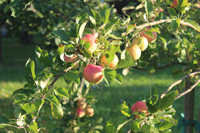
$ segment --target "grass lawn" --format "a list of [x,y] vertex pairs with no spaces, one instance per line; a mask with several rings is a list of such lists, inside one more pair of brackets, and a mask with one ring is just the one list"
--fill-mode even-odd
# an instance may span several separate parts
[[[127,101],[130,104],[132,104],[139,100],[142,100],[149,95],[151,89],[158,89],[159,92],[161,92],[169,87],[168,86],[183,75],[178,75],[174,76],[171,74],[177,66],[173,66],[164,70],[161,70],[155,73],[151,74],[147,72],[144,72],[133,69],[125,78],[122,84],[120,85],[116,83],[112,83],[111,87],[103,88],[98,87],[91,89],[91,93],[97,97],[98,101],[96,104],[96,116],[103,116],[105,120],[111,120],[115,123],[120,123],[119,118],[123,118],[120,112],[120,105],[123,101]],[[0,66],[0,122],[2,118],[12,118],[13,115],[10,97],[13,91],[20,88],[24,85],[25,81],[24,76],[24,67],[23,65],[27,59],[33,52],[33,48],[26,46],[22,49],[19,45],[14,46],[14,49],[9,49],[12,47],[3,45],[6,52],[4,52],[4,65]],[[178,113],[183,112],[183,98],[175,102],[175,107]],[[57,83],[61,86],[66,84],[61,80]],[[197,116],[197,111],[199,107],[197,105],[195,108],[195,116]],[[197,96],[196,95],[196,100],[200,100]],[[197,91],[196,94],[199,95],[199,91]],[[22,52],[25,51],[25,53]]]

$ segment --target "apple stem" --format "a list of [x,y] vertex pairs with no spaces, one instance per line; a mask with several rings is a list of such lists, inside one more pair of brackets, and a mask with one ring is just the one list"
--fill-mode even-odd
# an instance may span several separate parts
[[87,88],[84,95],[85,97],[87,95],[90,89],[90,87],[87,87]]
[[82,91],[85,81],[85,80],[86,79],[82,78],[79,90],[78,89],[78,94],[81,95],[82,95]]

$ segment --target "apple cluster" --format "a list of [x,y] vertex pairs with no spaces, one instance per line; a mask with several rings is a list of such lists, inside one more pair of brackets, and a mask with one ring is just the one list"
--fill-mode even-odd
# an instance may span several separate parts
[[85,116],[85,115],[89,117],[92,117],[94,114],[94,109],[89,105],[87,103],[85,99],[86,98],[79,98],[77,102],[76,116],[79,118],[81,118]]
[[149,43],[151,43],[155,41],[157,37],[157,33],[155,32],[150,33],[153,35],[150,35],[146,32],[150,32],[148,31],[151,29],[147,28],[141,32],[139,37],[138,37],[134,39],[133,40],[132,44],[127,48],[127,50],[132,58],[134,59],[132,60],[138,60],[141,56],[141,52],[147,49]]
[[[103,72],[104,70],[104,68],[114,69],[116,68],[118,63],[119,63],[119,59],[117,55],[116,54],[114,55],[112,60],[110,61],[109,62],[106,56],[107,55],[102,54],[100,57],[99,65],[88,63],[84,69],[83,74],[84,79],[91,83],[97,84],[101,82],[103,80],[104,76]],[[133,59],[134,60],[138,60],[141,56],[141,52],[147,49],[148,45],[148,43],[151,43],[155,41],[157,37],[157,36],[156,32],[152,32],[152,35],[147,34],[148,31],[149,33],[149,28],[147,28],[140,33],[140,37],[133,39],[133,41],[132,43],[127,49],[128,52]],[[97,41],[98,35],[99,34],[95,32],[95,33],[86,34],[81,40],[89,44],[89,46],[86,50],[87,53],[93,54],[96,50],[98,47]],[[78,56],[76,55],[66,55],[65,54],[64,59],[66,63],[71,63],[75,62],[78,58]]]
[[[114,55],[114,57],[112,61],[108,62],[108,61],[105,55],[102,55],[100,61],[100,65],[90,64],[89,64],[84,68],[83,75],[84,79],[91,83],[97,84],[101,82],[102,81],[104,76],[103,73],[104,67],[107,67],[111,69],[115,69],[119,61],[118,57],[116,56],[118,55]],[[92,54],[93,53],[94,53],[97,48],[97,45],[96,40],[98,36],[98,33],[95,33],[91,34],[87,34],[81,39],[87,43],[89,43],[89,49],[88,47],[87,52]]]

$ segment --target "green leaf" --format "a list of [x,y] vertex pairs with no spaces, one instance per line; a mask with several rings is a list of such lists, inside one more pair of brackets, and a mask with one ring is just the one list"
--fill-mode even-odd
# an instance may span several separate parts
[[122,109],[120,109],[122,114],[127,117],[130,117],[131,115],[129,112],[129,108],[125,101],[124,100],[123,105],[122,103],[120,108]]
[[118,64],[117,67],[118,68],[127,68],[135,65],[136,63],[133,59],[126,50],[125,55],[125,59],[121,59]]
[[151,1],[149,0],[145,0],[145,10],[148,17],[149,15],[153,10],[153,5]]
[[104,24],[107,24],[109,21],[110,14],[111,12],[111,8],[107,8],[105,11],[105,19]]
[[177,16],[177,13],[175,9],[173,8],[169,8],[167,9],[169,14],[172,16]]
[[132,131],[138,133],[136,132],[141,131],[140,122],[140,121],[136,119],[136,120],[133,121],[131,127],[131,129]]
[[64,74],[64,78],[66,82],[79,82],[80,80],[80,75],[79,71],[71,71],[69,72],[68,72]]
[[159,109],[162,110],[166,109],[168,107],[174,103],[175,99],[178,94],[178,92],[179,91],[176,90],[172,91],[166,94],[163,98],[158,101]]
[[28,114],[30,114],[37,111],[37,109],[35,105],[31,103],[24,103],[26,104],[22,104],[20,105],[23,110]]
[[62,106],[58,99],[57,100],[56,96],[52,96],[50,99],[50,103],[52,116],[56,119],[61,119],[62,118],[64,114]]
[[57,38],[58,38],[63,41],[68,42],[69,40],[69,35],[65,32],[67,31],[61,30],[55,30],[57,31],[53,31],[52,34],[54,36]]
[[61,98],[65,97],[63,98],[68,98],[69,97],[69,93],[67,89],[65,88],[56,88],[58,89],[54,89],[55,94],[58,96],[63,97]]
[[169,30],[174,32],[175,31],[177,30],[178,26],[177,22],[175,21],[177,20],[173,20],[170,24],[168,28],[169,28]]
[[165,120],[167,119],[162,119],[162,121],[157,125],[160,131],[164,131],[168,129],[169,129],[175,125],[176,125],[176,121],[175,123],[173,118],[173,120],[171,119]]
[[13,96],[17,95],[18,94],[25,94],[27,96],[32,96],[30,95],[34,94],[35,91],[29,88],[30,89],[21,88],[23,89],[19,89],[13,92]]
[[106,69],[105,71],[104,69],[104,74],[107,80],[110,81],[114,81],[114,80],[116,77],[117,76],[117,72],[114,70],[110,70]]
[[89,18],[92,24],[95,25],[96,25],[96,20],[91,16],[89,16]]
[[35,80],[36,76],[35,71],[35,62],[32,60],[30,63],[30,67],[33,80]]
[[60,55],[64,53],[65,47],[63,46],[59,46],[61,47],[58,47],[57,51],[59,55]]
[[11,16],[15,18],[16,16],[16,12],[14,8],[12,7],[10,7],[11,12]]
[[189,0],[182,0],[181,7],[183,8],[191,5],[190,4],[188,1]]
[[178,18],[177,17],[176,22],[178,26],[179,27],[180,27],[181,21],[181,20],[182,19]]
[[79,33],[79,37],[82,38],[83,33],[87,23],[87,21],[85,22],[80,26]]
[[108,122],[107,121],[105,129],[105,133],[116,133],[116,129],[112,123]]
[[118,133],[122,127],[123,127],[131,121],[132,121],[132,119],[128,119],[130,120],[127,120],[124,122],[118,125],[116,133]]
[[29,128],[29,133],[38,133],[38,125],[35,121],[30,124],[28,130]]

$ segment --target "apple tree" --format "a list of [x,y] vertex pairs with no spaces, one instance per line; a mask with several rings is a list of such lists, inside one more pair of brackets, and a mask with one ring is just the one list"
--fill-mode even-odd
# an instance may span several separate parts
[[[178,84],[189,77],[196,78],[200,72],[193,72],[177,82],[173,84],[164,92],[160,95],[154,92],[149,98],[137,102],[130,107],[125,101],[121,106],[121,112],[127,120],[117,126],[111,122],[106,122],[100,117],[95,114],[95,103],[98,99],[90,93],[90,89],[94,86],[99,86],[104,87],[109,84],[114,80],[123,83],[123,75],[126,75],[129,67],[136,66],[140,66],[145,67],[151,64],[158,65],[163,65],[163,60],[167,59],[170,63],[175,61],[184,62],[186,58],[188,47],[191,47],[191,54],[195,53],[191,61],[198,63],[198,51],[197,43],[200,29],[193,15],[198,11],[193,5],[193,3],[186,0],[180,0],[178,6],[175,1],[155,0],[138,0],[139,3],[135,4],[131,2],[121,9],[122,17],[117,13],[116,9],[105,2],[101,1],[74,1],[81,4],[83,8],[76,8],[70,11],[76,10],[74,14],[67,10],[58,8],[52,9],[52,12],[56,12],[53,18],[45,14],[47,7],[51,8],[51,4],[59,5],[59,1],[53,1],[45,8],[39,8],[40,4],[34,1],[24,5],[17,0],[13,0],[14,4],[8,5],[12,7],[15,15],[18,15],[19,5],[32,11],[42,18],[41,22],[54,21],[57,19],[58,23],[50,25],[45,22],[40,34],[46,34],[45,39],[50,40],[49,44],[53,46],[50,50],[43,47],[36,47],[35,52],[35,56],[29,59],[25,65],[26,75],[26,83],[24,87],[18,90],[13,93],[13,101],[15,108],[15,115],[16,119],[6,123],[1,123],[0,127],[18,132],[28,132],[32,133],[45,132],[96,133],[100,132],[113,133],[125,132],[134,133],[168,133],[172,132],[171,128],[178,123],[174,117],[175,113],[173,106],[175,100],[189,92],[173,88]],[[166,56],[165,53],[172,57],[159,59],[159,55]],[[193,90],[199,83],[198,80],[189,90]],[[58,86],[61,81],[65,82],[65,86]],[[189,40],[193,41],[192,46],[188,45]],[[178,58],[172,58],[175,53]],[[64,18],[71,15],[70,19]],[[36,9],[42,9],[39,13]],[[183,35],[185,39],[179,39]],[[182,56],[182,50],[186,52]],[[61,5],[66,6],[63,2]]]

